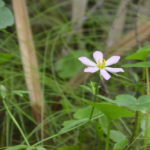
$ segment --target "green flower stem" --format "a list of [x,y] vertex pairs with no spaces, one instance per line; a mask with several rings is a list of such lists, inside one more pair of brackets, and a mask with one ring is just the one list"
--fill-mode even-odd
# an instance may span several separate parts
[[[98,90],[98,85],[96,85],[95,92],[93,94],[93,102],[95,105],[96,99],[96,98]],[[90,121],[92,118],[95,106],[93,106],[91,112],[89,119]]]
[[106,141],[105,150],[109,150],[109,146],[110,136],[111,122],[110,120],[108,123],[107,138]]
[[136,138],[138,135],[140,127],[141,113],[142,112],[136,112],[136,120],[135,129],[134,136],[135,140],[133,150],[136,150],[137,149],[137,145],[138,143],[136,139]]
[[[145,118],[146,119],[145,122],[145,127],[144,140],[144,146],[143,150],[147,150],[147,143],[148,135],[149,121],[149,113],[147,110]],[[149,71],[147,67],[146,70],[146,76],[147,90],[147,95],[149,95],[150,93],[149,78]]]

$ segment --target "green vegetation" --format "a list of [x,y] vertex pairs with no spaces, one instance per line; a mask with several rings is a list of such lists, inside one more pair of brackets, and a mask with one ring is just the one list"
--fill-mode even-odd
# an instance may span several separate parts
[[[84,16],[80,21],[82,25],[72,22],[72,18],[71,9],[74,1],[66,0],[27,0],[27,5],[34,41],[39,68],[40,79],[44,100],[44,116],[38,120],[35,116],[30,99],[29,95],[31,91],[27,88],[23,66],[14,19],[11,0],[4,1],[0,0],[0,98],[0,149],[9,150],[134,150],[139,149],[148,150],[150,142],[149,114],[150,106],[149,68],[150,66],[149,56],[150,52],[150,43],[145,40],[141,43],[137,40],[134,48],[131,46],[130,50],[122,52],[121,61],[115,66],[124,68],[125,73],[111,74],[112,78],[108,81],[101,79],[99,71],[88,78],[87,73],[83,73],[83,65],[77,58],[84,56],[91,58],[94,51],[102,51],[106,60],[112,55],[120,55],[116,46],[117,51],[110,51],[111,47],[107,46],[107,40],[111,25],[113,24],[118,8],[121,2],[120,0],[106,0],[100,4],[93,0],[89,0],[87,6]],[[136,14],[134,10],[138,5],[138,0],[134,2],[129,2],[126,16],[122,33],[119,39],[128,33],[129,30],[135,30]]]

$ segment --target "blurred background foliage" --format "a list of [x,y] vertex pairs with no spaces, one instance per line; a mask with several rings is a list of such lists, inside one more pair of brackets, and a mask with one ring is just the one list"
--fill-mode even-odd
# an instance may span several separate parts
[[[123,58],[141,46],[149,43],[150,28],[149,24],[150,8],[150,0],[84,0],[84,2],[80,0],[27,0],[28,12],[30,17],[30,21],[33,33],[39,67],[42,89],[45,101],[46,116],[45,121],[47,125],[45,131],[46,137],[57,134],[62,129],[64,121],[85,118],[73,113],[83,109],[87,112],[88,108],[81,98],[91,99],[91,94],[88,90],[89,81],[99,82],[99,76],[96,74],[89,78],[81,72],[83,65],[76,59],[80,56],[86,56],[90,57],[95,50],[103,51],[107,59],[111,54],[116,55],[122,55]],[[0,77],[1,85],[4,85],[7,90],[7,96],[6,101],[9,108],[21,127],[28,140],[32,144],[41,140],[38,134],[40,126],[33,118],[24,77],[17,38],[15,25],[12,25],[14,21],[12,13],[12,4],[10,0],[5,0],[5,5],[0,1],[0,61]],[[100,130],[107,125],[107,121],[103,118],[95,122],[78,128],[66,134],[60,135],[44,143],[46,149],[67,150],[95,150],[98,146],[104,144],[97,142],[104,136]],[[103,87],[100,91],[100,95],[108,96],[114,99],[117,94],[126,93],[134,95],[139,95],[138,90],[144,91],[144,81],[139,76],[142,74],[140,69],[128,69],[122,77],[118,76],[114,76],[110,82],[102,83]],[[15,145],[24,144],[24,141],[14,123],[0,100],[0,147],[5,147]],[[120,143],[120,136],[126,145],[127,141],[125,134],[131,136],[132,125],[135,120],[128,118],[126,123],[122,120],[115,121],[113,125],[117,130],[112,131],[112,143]],[[78,85],[86,83],[87,87]],[[122,63],[128,62],[122,58]],[[127,130],[123,132],[123,125]],[[103,101],[99,97],[97,101]],[[117,135],[119,138],[115,139]],[[2,9],[4,9],[2,14]]]

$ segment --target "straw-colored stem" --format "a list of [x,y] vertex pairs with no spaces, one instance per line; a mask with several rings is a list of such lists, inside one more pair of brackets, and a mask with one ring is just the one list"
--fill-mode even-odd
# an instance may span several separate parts
[[[35,50],[32,34],[32,33],[29,21],[28,13],[26,5],[25,0],[12,0],[14,13],[15,19],[16,27],[18,38],[19,46],[21,54],[21,57],[23,65],[25,76],[27,86],[29,93],[31,103],[33,112],[35,118],[38,123],[42,123],[44,111],[44,107],[42,91],[40,83],[40,79],[38,69],[38,65]],[[42,129],[43,131],[43,126]]]
[[73,26],[75,26],[77,31],[79,32],[81,30],[82,22],[83,18],[85,14],[88,1],[86,0],[73,0],[72,3],[72,20]]
[[111,46],[120,39],[123,32],[123,29],[125,21],[126,14],[127,10],[127,6],[130,1],[131,0],[121,0],[118,8],[116,16],[111,27],[108,35],[107,44],[106,43],[107,47]]

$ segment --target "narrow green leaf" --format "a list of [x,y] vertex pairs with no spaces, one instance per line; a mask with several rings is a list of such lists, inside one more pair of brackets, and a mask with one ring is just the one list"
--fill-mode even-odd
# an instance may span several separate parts
[[115,103],[114,100],[111,99],[102,95],[98,95],[96,96],[106,101],[111,103]]
[[88,118],[83,118],[85,119],[75,120],[70,120],[66,121],[63,123],[64,127],[64,128],[61,129],[59,133],[65,133],[70,131],[83,125],[87,123],[89,120]]
[[126,68],[133,67],[141,67],[139,68],[144,67],[145,68],[146,67],[150,67],[150,61],[146,61],[144,62],[140,62],[132,64],[126,64],[121,66],[124,67],[128,67]]
[[12,146],[5,149],[8,150],[23,150],[28,147],[25,145],[15,145],[17,146]]
[[146,45],[148,46],[143,47],[133,54],[125,58],[127,59],[140,60],[145,60],[148,54],[150,54],[150,45]]

